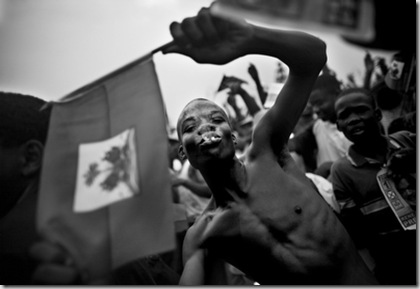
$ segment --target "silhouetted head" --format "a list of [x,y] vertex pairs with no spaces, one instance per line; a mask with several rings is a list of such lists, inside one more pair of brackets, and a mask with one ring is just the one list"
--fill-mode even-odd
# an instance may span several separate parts
[[334,103],[337,96],[341,90],[341,85],[334,75],[327,74],[321,74],[317,79],[314,85],[310,95],[309,102],[311,105],[314,113],[318,114],[318,117],[325,121],[329,121],[335,124],[335,116]]
[[40,109],[46,102],[33,96],[14,93],[0,92],[0,196],[0,217],[7,213],[14,205],[29,185],[39,178],[41,168],[44,145],[46,140],[50,115],[50,109],[42,110]]

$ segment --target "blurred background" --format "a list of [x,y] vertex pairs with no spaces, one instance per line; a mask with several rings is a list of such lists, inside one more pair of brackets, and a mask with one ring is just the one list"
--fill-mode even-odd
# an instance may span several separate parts
[[[169,24],[173,21],[179,21],[186,17],[195,15],[201,7],[210,5],[210,0],[87,0],[80,1],[67,0],[0,0],[0,90],[10,91],[34,95],[47,100],[57,100],[72,91],[140,57],[161,45],[170,41]],[[251,94],[256,91],[248,72],[248,68],[251,62],[257,67],[262,84],[266,86],[276,81],[278,65],[276,60],[259,56],[248,56],[223,66],[207,65],[200,65],[186,57],[174,54],[164,55],[156,53],[154,59],[170,123],[174,124],[183,106],[190,100],[197,97],[214,98],[224,75],[235,76],[246,81],[246,85]],[[346,41],[338,34],[329,32],[311,32],[327,42],[328,67],[336,73],[338,79],[345,82],[350,78],[362,86],[364,71],[364,58],[367,51],[374,57],[384,57],[389,63],[399,45],[360,45]],[[391,14],[382,18],[397,28],[402,24]],[[395,32],[386,31],[381,34],[389,35],[392,43]],[[405,31],[399,31],[403,36]]]

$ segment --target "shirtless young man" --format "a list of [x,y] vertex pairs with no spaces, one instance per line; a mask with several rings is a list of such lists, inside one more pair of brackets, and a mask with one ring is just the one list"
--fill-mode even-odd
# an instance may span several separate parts
[[[235,155],[235,141],[228,118],[221,108],[208,100],[195,100],[188,104],[181,114],[177,127],[181,144],[180,153],[188,158],[192,166],[199,170],[212,191],[216,207],[210,207],[188,230],[183,249],[185,265],[180,285],[225,284],[223,280],[214,280],[212,265],[230,263],[261,284],[377,284],[357,252],[349,236],[332,211],[295,164],[287,150],[287,141],[306,103],[313,84],[326,61],[325,42],[305,33],[266,29],[243,22],[221,19],[211,15],[209,9],[204,8],[194,17],[184,19],[181,23],[171,23],[171,31],[175,44],[165,49],[163,53],[179,53],[190,57],[199,63],[224,64],[248,54],[259,54],[274,57],[287,64],[290,69],[289,77],[273,107],[262,117],[255,130],[251,147],[241,161]],[[73,268],[65,268],[53,260],[53,256],[61,256],[54,246],[38,246],[32,253],[43,261],[35,275],[38,283],[61,279],[61,284],[74,282],[78,275]]]
[[184,244],[184,270],[180,285],[220,284],[225,281],[213,279],[213,267],[219,259],[230,263],[261,284],[333,284],[337,285],[378,284],[360,257],[347,232],[326,203],[296,166],[287,149],[287,141],[306,103],[313,84],[326,61],[325,43],[306,33],[267,29],[240,22],[220,19],[211,15],[208,9],[202,9],[196,17],[192,17],[171,25],[171,32],[176,45],[163,53],[177,52],[190,57],[199,63],[224,64],[247,54],[259,54],[277,58],[288,65],[290,69],[289,76],[273,107],[263,116],[255,129],[251,146],[241,160],[235,156],[235,139],[227,116],[222,109],[207,99],[195,99],[186,106],[179,117],[177,128],[181,144],[179,153],[190,161],[191,165],[200,171],[213,193],[214,206],[210,206],[188,231]]

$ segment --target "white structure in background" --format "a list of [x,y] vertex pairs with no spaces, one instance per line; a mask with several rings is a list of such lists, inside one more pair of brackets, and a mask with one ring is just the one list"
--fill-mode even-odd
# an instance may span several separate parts
[[266,100],[264,104],[264,108],[268,108],[267,109],[272,107],[279,93],[283,87],[285,83],[281,83],[275,82],[274,83],[270,83],[268,87],[268,94]]

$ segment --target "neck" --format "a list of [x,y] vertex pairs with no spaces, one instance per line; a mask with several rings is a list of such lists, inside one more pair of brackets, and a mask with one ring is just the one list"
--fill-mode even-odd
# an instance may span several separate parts
[[38,180],[34,179],[35,180],[28,180],[27,182],[21,181],[19,186],[17,187],[7,187],[7,185],[2,187],[2,191],[4,189],[6,193],[4,198],[0,204],[0,218],[1,218],[5,216],[15,207],[28,191],[37,189],[38,184]]
[[228,161],[219,162],[208,165],[204,168],[200,169],[202,175],[211,190],[217,205],[218,206],[224,206],[228,202],[233,200],[232,193],[233,191],[237,195],[243,192],[242,188],[244,183],[246,174],[244,174],[245,171],[242,163],[236,156]]
[[374,138],[370,138],[369,140],[365,142],[355,143],[353,147],[360,154],[366,157],[372,158],[382,162],[385,161],[386,156],[388,151],[388,142],[385,136],[381,134],[380,134]]

